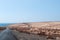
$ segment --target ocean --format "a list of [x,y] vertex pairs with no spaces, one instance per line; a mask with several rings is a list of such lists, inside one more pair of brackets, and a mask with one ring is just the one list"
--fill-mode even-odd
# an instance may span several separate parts
[[5,27],[12,24],[14,23],[0,23],[0,27]]

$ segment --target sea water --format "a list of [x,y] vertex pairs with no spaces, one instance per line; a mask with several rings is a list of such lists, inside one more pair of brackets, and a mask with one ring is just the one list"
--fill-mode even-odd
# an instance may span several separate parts
[[14,23],[0,23],[0,27],[5,27],[12,24]]

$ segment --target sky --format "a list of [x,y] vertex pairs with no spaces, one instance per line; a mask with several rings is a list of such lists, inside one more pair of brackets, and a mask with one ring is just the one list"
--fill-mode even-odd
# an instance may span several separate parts
[[37,22],[50,21],[60,21],[60,0],[0,0],[0,23],[15,23],[28,22]]

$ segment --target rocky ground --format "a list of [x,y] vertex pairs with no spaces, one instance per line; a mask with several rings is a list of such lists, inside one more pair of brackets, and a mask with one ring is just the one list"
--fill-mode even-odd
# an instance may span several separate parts
[[[6,36],[7,38],[10,37],[10,39],[13,39],[12,37],[9,36],[12,36],[15,37],[17,40],[60,40],[60,38],[57,38],[57,39],[47,39],[47,37],[43,35],[35,35],[35,34],[29,34],[29,33],[19,32],[20,31],[12,30],[12,34],[10,34],[11,33],[11,31],[10,32],[8,31],[8,32],[4,32],[4,34],[2,34],[3,36],[2,37],[5,37]],[[1,34],[2,31],[0,31]],[[3,30],[4,31],[4,30]],[[7,31],[7,30],[6,31]],[[5,33],[6,33],[6,34]],[[5,35],[4,34],[5,34]],[[0,37],[1,38],[1,37]],[[5,40],[5,39],[4,40]]]
[[[55,39],[47,39],[47,37],[42,35],[37,35],[26,33],[15,31],[13,31],[13,33],[18,39],[19,40],[57,40]],[[60,40],[60,39],[59,38],[59,40]]]
[[[18,23],[18,24],[9,25],[7,28],[11,29],[11,30],[14,30],[14,31],[11,32],[15,35],[16,38],[17,38],[17,40],[60,40],[60,38],[58,37],[53,39],[47,39],[47,36],[44,35],[42,36],[42,35],[35,35],[39,33],[41,34],[41,33],[44,33],[44,32],[49,35],[48,36],[51,34],[52,35],[52,34],[55,34],[55,35],[58,34],[57,36],[59,36],[60,35],[60,22],[34,22],[34,23]],[[0,28],[1,30],[2,28]],[[3,29],[5,29],[4,27]],[[41,29],[43,29],[42,31]],[[17,30],[16,32],[15,30]],[[48,29],[46,30],[46,29]],[[53,29],[53,30],[52,29]],[[48,30],[48,31],[47,31]],[[51,37],[51,36],[50,37]]]

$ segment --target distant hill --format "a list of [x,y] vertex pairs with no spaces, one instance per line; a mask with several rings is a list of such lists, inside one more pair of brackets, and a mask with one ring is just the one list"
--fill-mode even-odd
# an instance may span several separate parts
[[60,38],[60,22],[32,22],[28,23],[20,23],[9,25],[8,28],[22,32],[28,33],[31,34],[44,35],[52,37],[52,36],[55,37],[59,36]]
[[9,25],[10,27],[14,26],[15,27],[33,27],[42,28],[46,28],[51,29],[49,28],[54,29],[60,29],[60,22],[32,22],[30,23],[19,23],[11,25]]

